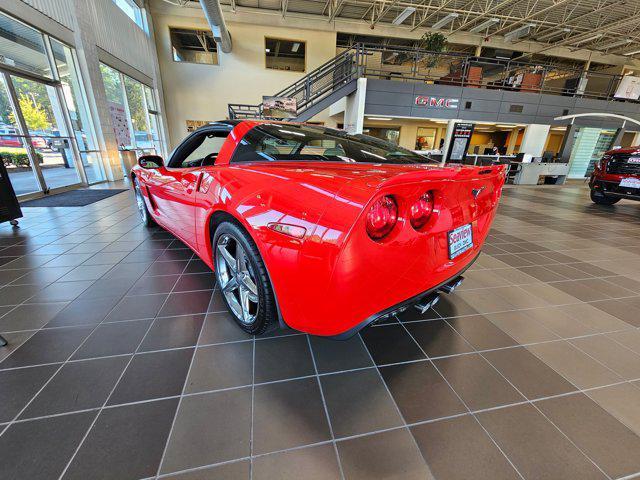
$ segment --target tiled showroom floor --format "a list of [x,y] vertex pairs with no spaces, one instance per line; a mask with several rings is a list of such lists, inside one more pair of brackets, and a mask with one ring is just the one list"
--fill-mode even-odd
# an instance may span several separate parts
[[129,191],[83,208],[28,209],[17,234],[5,224],[0,226],[0,327],[11,346],[0,349],[0,479],[114,479],[174,476],[180,479],[504,479],[615,479],[640,474],[640,205],[626,201],[610,208],[592,205],[584,185],[564,187],[508,188],[484,254],[467,275],[463,287],[426,315],[408,314],[390,324],[372,327],[346,343],[287,332],[256,340],[243,334],[225,314],[210,271],[179,242],[163,231],[147,231],[140,225]]

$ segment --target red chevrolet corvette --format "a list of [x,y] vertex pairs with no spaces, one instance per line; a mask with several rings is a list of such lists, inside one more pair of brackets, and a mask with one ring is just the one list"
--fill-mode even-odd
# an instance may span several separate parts
[[503,166],[475,167],[430,163],[426,158],[392,144],[370,137],[310,125],[251,121],[223,121],[206,126],[189,135],[172,153],[166,163],[158,156],[142,156],[131,174],[137,201],[144,224],[158,223],[184,241],[214,270],[227,307],[240,326],[249,333],[262,334],[274,322],[316,335],[346,338],[378,320],[414,305],[424,311],[437,300],[439,291],[451,292],[461,281],[461,273],[476,260],[496,212],[505,174]]

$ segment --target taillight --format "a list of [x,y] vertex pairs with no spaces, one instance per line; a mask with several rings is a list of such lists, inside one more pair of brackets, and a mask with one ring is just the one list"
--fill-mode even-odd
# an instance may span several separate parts
[[433,194],[430,192],[426,192],[411,206],[409,214],[410,214],[410,222],[414,229],[420,229],[427,223],[433,211]]
[[378,240],[389,234],[393,229],[397,222],[397,206],[395,200],[390,196],[383,196],[374,202],[371,206],[366,217],[366,230],[369,236],[374,240]]

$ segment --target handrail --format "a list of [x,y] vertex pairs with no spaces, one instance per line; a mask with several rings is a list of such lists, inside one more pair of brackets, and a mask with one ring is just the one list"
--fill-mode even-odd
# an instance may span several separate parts
[[[519,91],[632,102],[637,100],[616,98],[615,93],[623,76],[542,63],[474,56],[459,52],[435,52],[414,47],[390,46],[375,44],[357,43],[347,47],[335,56],[274,95],[296,99],[298,115],[325,98],[338,87],[361,76],[393,80],[435,83],[455,86]],[[252,116],[263,117],[262,104],[255,105],[229,104],[229,118],[248,118]],[[523,77],[517,83],[518,77],[532,73],[536,82],[523,84]],[[398,64],[385,60],[385,56],[395,54],[402,57]],[[473,76],[472,67],[479,67],[482,74]]]

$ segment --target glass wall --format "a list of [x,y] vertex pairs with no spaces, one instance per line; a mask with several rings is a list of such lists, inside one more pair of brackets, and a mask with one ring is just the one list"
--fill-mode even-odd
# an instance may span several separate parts
[[0,90],[0,148],[16,191],[20,194],[27,194],[80,184],[84,182],[93,183],[104,179],[86,100],[72,48],[11,17],[0,13],[0,75],[2,79]]
[[115,136],[120,150],[135,150],[137,155],[150,153],[155,154],[163,154],[159,113],[157,109],[153,90],[148,86],[132,78],[105,64],[100,65]]
[[90,119],[86,96],[77,68],[75,53],[71,48],[55,39],[51,39],[51,47],[71,124],[72,134],[77,144],[88,183],[94,183],[104,180],[105,176],[102,167],[100,151],[97,144],[94,128]]

